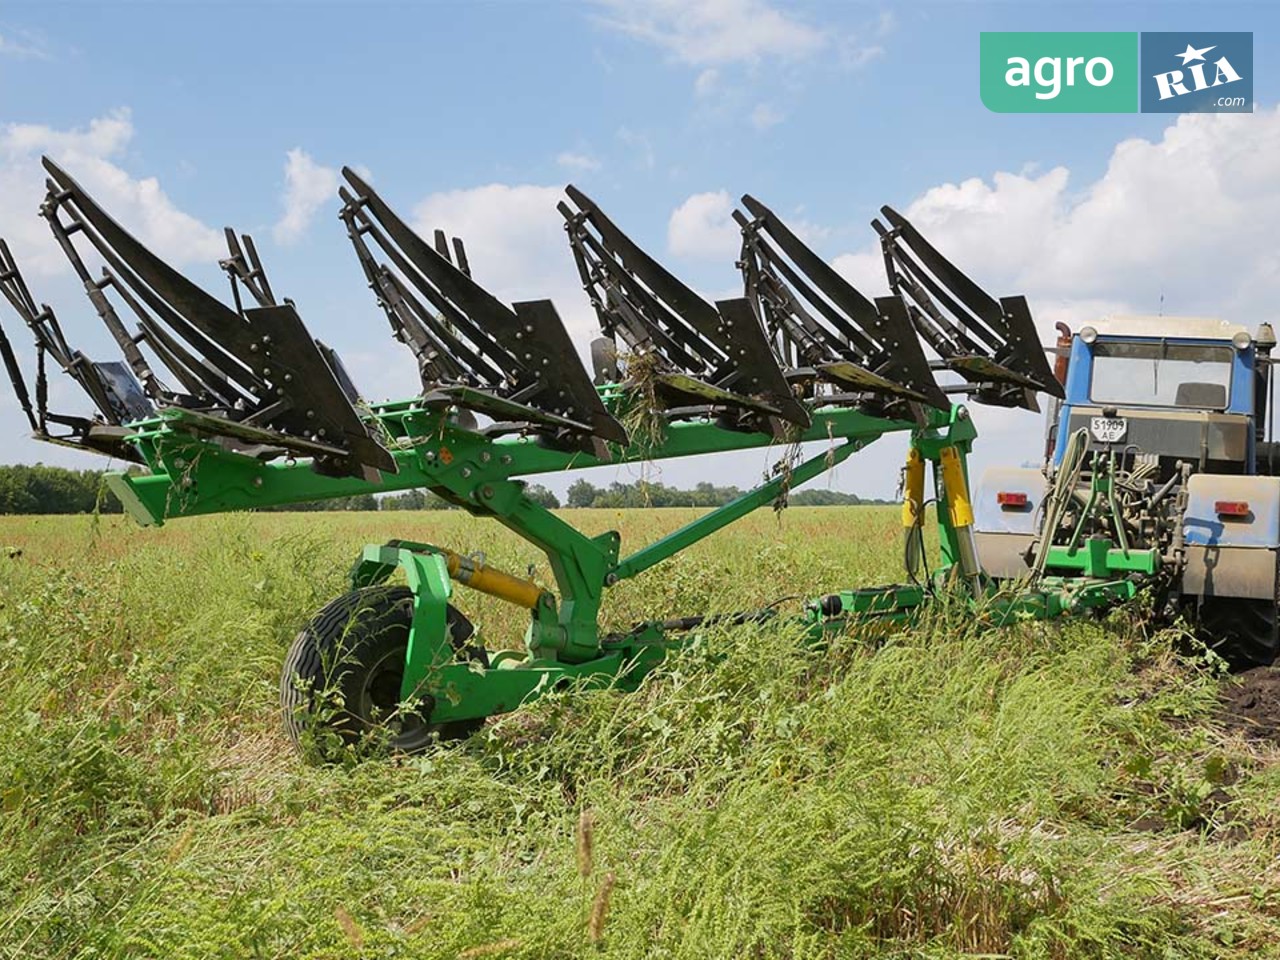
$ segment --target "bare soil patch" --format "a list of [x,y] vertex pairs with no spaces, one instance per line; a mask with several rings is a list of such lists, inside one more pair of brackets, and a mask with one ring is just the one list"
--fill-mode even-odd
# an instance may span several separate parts
[[1229,728],[1240,732],[1248,739],[1280,744],[1280,666],[1257,667],[1243,672],[1223,684],[1220,696],[1223,717]]

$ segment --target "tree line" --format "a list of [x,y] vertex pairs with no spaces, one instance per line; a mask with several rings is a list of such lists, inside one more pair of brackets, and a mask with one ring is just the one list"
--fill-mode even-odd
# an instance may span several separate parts
[[0,514],[70,514],[99,512],[104,513],[122,513],[122,505],[103,483],[101,471],[67,469],[53,466],[16,464],[18,465],[0,465]]
[[[656,482],[612,483],[606,487],[597,487],[584,479],[578,479],[567,489],[566,506],[576,508],[702,507],[707,508],[723,506],[747,492],[734,485],[718,486],[708,482],[701,482],[691,489],[683,489]],[[793,506],[842,506],[885,503],[885,501],[862,498],[854,494],[824,489],[811,489],[788,493],[787,502]]]
[[[0,465],[0,514],[41,514],[122,513],[121,504],[107,488],[101,471],[68,469],[54,466]],[[563,506],[578,508],[612,508],[719,507],[743,494],[741,488],[703,482],[688,490],[654,482],[614,483],[600,488],[581,478],[569,486]],[[453,509],[453,505],[429,491],[415,489],[379,497],[369,493],[340,498],[267,508],[273,511],[372,511]],[[824,489],[813,489],[789,493],[788,502],[794,506],[841,506],[887,502]],[[542,506],[554,509],[563,505],[555,493],[540,484],[529,484],[525,493]]]

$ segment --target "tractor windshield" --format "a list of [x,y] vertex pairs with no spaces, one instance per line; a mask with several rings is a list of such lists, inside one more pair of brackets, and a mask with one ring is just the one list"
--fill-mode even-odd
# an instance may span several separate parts
[[1162,341],[1100,341],[1094,344],[1090,399],[1096,403],[1121,406],[1132,405],[1174,407],[1198,409],[1224,409],[1227,405],[1231,378],[1233,351],[1229,345],[1200,345]]

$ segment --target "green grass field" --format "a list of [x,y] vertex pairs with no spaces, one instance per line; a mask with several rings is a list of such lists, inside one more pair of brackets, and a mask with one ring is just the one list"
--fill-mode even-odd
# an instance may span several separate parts
[[[627,695],[606,691],[558,694],[490,724],[471,740],[419,756],[316,768],[294,758],[280,729],[276,688],[284,651],[309,614],[343,589],[344,573],[361,545],[395,536],[433,540],[549,582],[545,562],[504,530],[456,513],[235,515],[142,530],[121,519],[0,517],[0,955],[13,958],[946,957],[1250,957],[1280,954],[1280,752],[1224,717],[1218,699],[1230,683],[1199,659],[1175,656],[1175,632],[1149,633],[1136,610],[1092,620],[981,631],[964,612],[940,604],[925,623],[885,639],[851,632],[819,651],[778,625],[714,631]],[[605,615],[620,628],[638,619],[756,607],[782,598],[898,579],[901,531],[893,508],[821,508],[757,515],[613,592]],[[689,518],[691,511],[577,512],[571,519],[592,533],[615,527],[636,547]],[[492,648],[519,644],[523,612],[465,591],[456,598]]]

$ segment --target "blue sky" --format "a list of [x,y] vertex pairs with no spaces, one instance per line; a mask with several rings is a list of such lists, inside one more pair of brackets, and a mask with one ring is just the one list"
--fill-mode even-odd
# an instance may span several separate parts
[[[1263,4],[776,4],[761,0],[619,3],[260,3],[6,4],[0,11],[0,234],[9,237],[35,288],[87,349],[105,342],[87,303],[59,266],[35,212],[42,196],[38,151],[54,152],[127,224],[220,294],[211,229],[228,224],[255,233],[277,292],[296,299],[309,326],[343,353],[365,393],[375,400],[414,389],[408,352],[391,343],[335,218],[332,172],[345,163],[366,168],[383,194],[424,226],[445,225],[469,239],[476,276],[508,299],[552,296],[580,343],[592,324],[559,235],[554,192],[572,180],[674,271],[711,295],[736,287],[727,202],[749,191],[804,228],[814,245],[863,287],[877,284],[867,223],[883,202],[908,210],[944,250],[996,294],[1027,292],[1043,327],[1110,309],[1177,312],[1220,313],[1245,322],[1266,308],[1280,272],[1262,226],[1280,208],[1275,9]],[[996,115],[978,98],[978,37],[981,30],[1177,30],[1254,31],[1257,113],[1235,118],[1156,115]],[[1033,459],[1037,419],[981,410],[985,459]],[[8,396],[0,404],[0,460],[95,465],[94,459],[32,443]],[[875,495],[892,494],[900,448],[888,443],[886,451],[842,468],[835,486]],[[663,481],[752,482],[765,456],[663,466]]]

